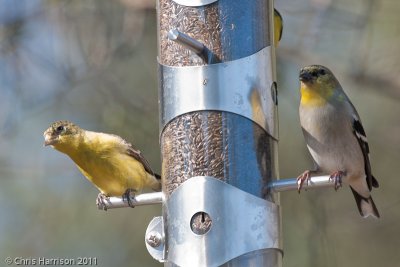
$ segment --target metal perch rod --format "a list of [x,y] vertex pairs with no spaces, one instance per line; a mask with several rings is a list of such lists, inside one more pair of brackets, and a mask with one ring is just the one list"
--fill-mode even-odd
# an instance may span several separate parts
[[177,30],[178,29],[171,29],[168,33],[168,39],[169,39],[182,45],[199,55],[201,55],[204,53],[205,47],[202,43]]
[[[148,193],[136,195],[134,198],[131,198],[131,201],[134,206],[141,206],[146,205],[161,204],[163,199],[163,192],[156,192],[154,193]],[[296,178],[289,178],[287,179],[282,179],[274,181],[269,184],[269,188],[274,192],[279,192],[292,191],[297,190],[298,183]],[[311,177],[309,181],[304,183],[302,189],[304,190],[317,188],[334,187],[334,182],[327,176],[321,176]],[[110,197],[106,199],[105,208],[109,209],[129,207],[127,200],[120,197]]]
[[172,29],[168,32],[167,37],[168,39],[188,49],[193,52],[201,58],[204,62],[205,63],[209,64],[214,63],[219,63],[220,61],[204,44],[193,38],[181,32],[176,29]]
[[[287,178],[289,179],[284,179],[276,180],[272,182],[269,184],[269,188],[274,192],[278,192],[291,191],[297,190],[298,184],[297,179],[295,178]],[[309,181],[305,181],[302,187],[303,190],[318,188],[330,187],[334,187],[334,181],[329,178],[331,177],[327,175],[325,176],[319,176],[311,177]]]
[[[136,195],[135,197],[131,197],[131,203],[135,206],[139,206],[157,204],[161,204],[163,199],[163,193],[161,192],[156,192],[154,193],[148,193]],[[127,200],[122,198],[123,197],[108,197],[104,202],[104,206],[99,207],[99,209],[103,209],[105,210],[109,209],[120,208],[129,207]]]

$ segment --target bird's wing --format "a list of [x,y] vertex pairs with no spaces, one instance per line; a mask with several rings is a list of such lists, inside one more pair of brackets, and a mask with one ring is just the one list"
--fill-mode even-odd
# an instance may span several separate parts
[[366,135],[364,129],[358,116],[357,113],[354,113],[352,126],[353,128],[353,132],[358,141],[359,144],[364,158],[364,165],[366,176],[366,178],[369,190],[371,190],[373,186],[374,187],[378,187],[379,185],[377,181],[373,176],[371,172],[371,168],[369,158],[369,147]]
[[139,150],[137,150],[129,143],[125,141],[125,142],[127,146],[127,154],[132,157],[134,158],[141,163],[146,171],[147,172],[152,175],[156,175],[155,174],[151,168],[149,163],[148,162],[144,157]]

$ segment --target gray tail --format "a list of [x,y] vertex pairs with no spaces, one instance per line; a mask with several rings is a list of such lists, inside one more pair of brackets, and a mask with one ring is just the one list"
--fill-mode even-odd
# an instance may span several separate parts
[[379,186],[379,184],[377,180],[374,176],[370,176],[372,177],[372,186],[376,188],[380,187]]
[[371,196],[369,198],[365,198],[363,197],[359,194],[350,186],[351,190],[353,194],[359,211],[361,216],[365,218],[369,216],[372,216],[376,218],[380,218],[380,216],[375,204]]
[[154,177],[155,179],[154,181],[153,179],[154,183],[152,187],[153,190],[156,191],[160,191],[162,186],[161,183],[161,176],[158,174],[154,173]]

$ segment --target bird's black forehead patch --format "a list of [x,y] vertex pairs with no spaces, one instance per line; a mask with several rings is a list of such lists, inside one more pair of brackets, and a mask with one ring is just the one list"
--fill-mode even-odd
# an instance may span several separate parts
[[317,77],[325,74],[326,73],[331,72],[327,68],[321,65],[312,65],[305,67],[301,69],[300,74],[301,75],[307,74],[312,76],[313,77]]
[[59,120],[61,121],[57,121],[53,123],[52,123],[50,127],[54,129],[56,129],[60,126],[76,126],[73,123],[65,120]]
[[78,128],[76,125],[69,121],[65,120],[59,120],[61,121],[57,121],[51,124],[50,128],[52,129],[53,134],[59,134],[60,127],[63,127],[64,133],[65,134],[71,134],[76,133]]

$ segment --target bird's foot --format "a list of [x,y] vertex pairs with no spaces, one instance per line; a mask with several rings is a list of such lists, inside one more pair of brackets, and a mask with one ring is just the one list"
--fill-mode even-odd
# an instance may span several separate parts
[[110,203],[109,198],[104,194],[103,193],[99,193],[96,199],[96,204],[98,208],[98,209],[106,211],[107,209],[107,203]]
[[329,180],[335,181],[334,182],[334,188],[336,192],[342,185],[342,178],[345,174],[345,172],[341,171],[337,171],[333,173],[332,173],[329,178]]
[[297,185],[298,193],[300,193],[302,187],[305,181],[308,186],[308,184],[311,178],[311,171],[309,170],[307,170],[302,173],[302,174],[297,177]]
[[135,197],[135,190],[131,189],[127,189],[123,195],[122,196],[123,200],[128,202],[129,207],[134,208],[135,206],[132,200],[133,199],[134,201]]

